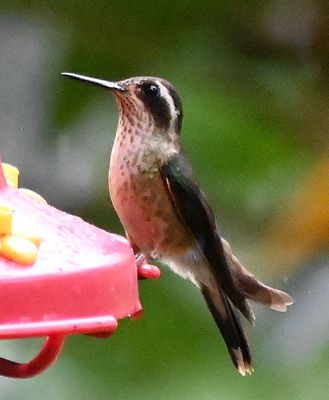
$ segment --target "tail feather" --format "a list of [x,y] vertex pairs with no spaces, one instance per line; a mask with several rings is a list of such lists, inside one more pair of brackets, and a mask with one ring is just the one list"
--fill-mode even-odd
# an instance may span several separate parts
[[285,312],[288,306],[294,303],[293,298],[287,293],[277,289],[268,286],[259,281],[254,277],[253,277],[247,285],[241,286],[242,293],[244,293],[247,298],[260,303],[269,307],[273,310],[281,312]]
[[282,312],[286,311],[288,306],[294,303],[293,298],[289,294],[278,289],[273,288],[264,284],[260,281],[252,274],[248,270],[242,266],[238,259],[234,256],[231,257],[232,263],[237,281],[237,285],[241,292],[249,299],[258,302],[267,306],[274,310]]
[[242,375],[251,374],[253,371],[250,348],[237,311],[225,294],[220,289],[201,286],[201,290],[210,311],[221,333],[226,345],[234,365]]
[[235,282],[241,293],[249,299],[265,305],[276,311],[285,312],[288,306],[294,303],[293,298],[287,293],[264,284],[260,281],[244,267],[238,259],[238,258],[233,255],[230,245],[225,239],[221,238],[222,243],[230,265]]

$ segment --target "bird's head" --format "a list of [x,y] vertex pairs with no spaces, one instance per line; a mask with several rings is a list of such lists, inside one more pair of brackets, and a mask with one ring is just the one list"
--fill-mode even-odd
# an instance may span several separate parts
[[165,131],[170,131],[179,134],[181,129],[183,115],[182,108],[182,104],[179,95],[173,85],[164,79],[155,77],[135,77],[115,82],[103,80],[72,73],[61,73],[65,76],[92,84],[100,86],[110,91],[114,94],[120,109],[120,123],[133,125],[138,124],[150,130]]

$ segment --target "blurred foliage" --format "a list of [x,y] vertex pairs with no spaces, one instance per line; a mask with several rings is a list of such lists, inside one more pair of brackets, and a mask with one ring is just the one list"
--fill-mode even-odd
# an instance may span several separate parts
[[[329,46],[328,3],[320,0],[215,1],[191,2],[186,0],[166,1],[92,1],[2,0],[0,4],[0,152],[5,161],[18,165],[24,173],[24,184],[44,194],[51,203],[85,218],[107,229],[123,233],[119,222],[109,204],[106,180],[108,159],[117,117],[116,104],[108,95],[95,88],[68,81],[59,76],[60,71],[71,71],[104,78],[119,79],[136,75],[160,75],[173,82],[182,95],[185,115],[183,130],[184,147],[220,221],[222,230],[239,256],[260,276],[280,278],[278,285],[295,293],[297,302],[307,296],[306,290],[298,291],[298,280],[309,279],[302,275],[283,280],[282,274],[301,265],[312,267],[312,257],[328,250],[326,183],[328,178]],[[142,282],[141,292],[145,313],[140,322],[123,321],[117,334],[108,341],[72,336],[57,364],[45,374],[31,381],[21,382],[2,380],[2,398],[85,399],[129,399],[250,399],[327,398],[328,344],[321,342],[321,351],[313,352],[301,363],[298,354],[283,355],[279,348],[302,327],[291,323],[297,314],[293,307],[285,316],[257,309],[258,325],[252,333],[255,350],[256,374],[244,380],[234,372],[216,330],[195,288],[165,271],[160,282]],[[327,337],[310,324],[304,345]],[[317,215],[317,206],[305,225],[303,217],[316,204],[326,204]],[[308,313],[303,316],[304,325],[308,326]],[[301,235],[295,248],[292,239],[297,237]],[[298,257],[290,257],[292,246]],[[319,179],[319,164],[324,166]],[[17,345],[11,351],[17,356]]]

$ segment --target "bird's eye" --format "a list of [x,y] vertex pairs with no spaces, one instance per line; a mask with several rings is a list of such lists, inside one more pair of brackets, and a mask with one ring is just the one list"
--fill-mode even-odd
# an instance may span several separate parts
[[157,97],[160,91],[159,92],[159,88],[156,84],[150,83],[145,83],[147,84],[143,84],[142,89],[143,94],[147,97],[149,98],[153,98]]

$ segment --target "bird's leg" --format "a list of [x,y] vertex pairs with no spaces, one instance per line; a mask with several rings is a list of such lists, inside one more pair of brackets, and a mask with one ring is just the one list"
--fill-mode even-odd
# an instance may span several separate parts
[[138,246],[136,245],[127,232],[125,232],[126,237],[134,253],[135,258],[135,262],[138,269],[142,264],[144,264],[146,260],[146,259],[145,255],[141,252]]
[[133,250],[135,258],[135,262],[137,270],[138,279],[142,280],[143,279],[156,279],[160,277],[160,271],[158,267],[154,265],[149,264],[146,256],[141,251],[131,238],[126,231],[126,237],[130,244]]
[[284,292],[266,285],[261,282],[242,265],[238,258],[233,255],[230,244],[225,239],[221,238],[222,242],[232,273],[234,279],[239,290],[249,299],[263,304],[268,306],[274,310],[283,312],[287,310],[287,306],[293,304],[294,300],[291,296]]
[[140,252],[136,254],[135,255],[135,260],[137,268],[141,267],[146,261],[146,258],[144,254]]

